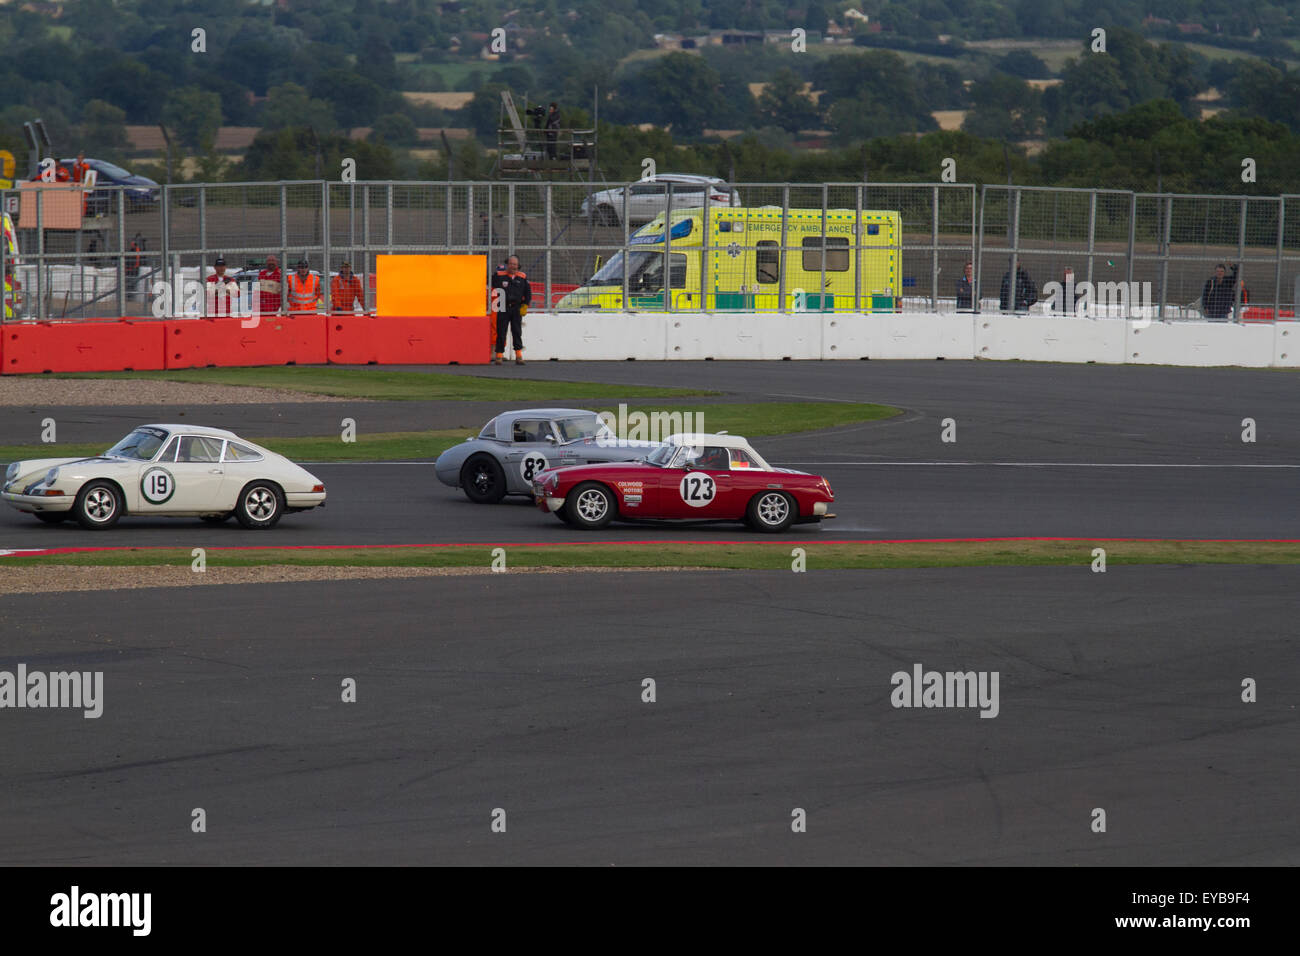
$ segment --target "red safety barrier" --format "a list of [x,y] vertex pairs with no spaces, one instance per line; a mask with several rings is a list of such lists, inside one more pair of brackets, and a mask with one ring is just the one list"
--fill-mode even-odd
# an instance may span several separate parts
[[[1241,317],[1242,323],[1270,323],[1275,321],[1275,313],[1273,308],[1256,306],[1242,308]],[[1276,313],[1276,319],[1295,319],[1294,310],[1282,309]]]
[[253,319],[226,318],[177,319],[165,321],[165,369],[177,369],[212,366],[231,367],[325,364],[327,360],[327,324],[331,318],[324,315],[297,315],[293,316],[262,316],[256,326],[245,328],[244,323]]
[[328,353],[330,363],[355,365],[378,364],[487,364],[490,359],[490,345],[484,343],[484,332],[491,324],[488,316],[457,316],[409,317],[354,315],[329,316]]
[[163,322],[119,320],[100,322],[48,322],[9,324],[1,325],[0,371],[9,374],[138,370],[157,370],[163,368]]

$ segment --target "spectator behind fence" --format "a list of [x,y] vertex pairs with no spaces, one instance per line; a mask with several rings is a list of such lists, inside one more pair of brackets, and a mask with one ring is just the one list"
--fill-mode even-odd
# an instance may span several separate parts
[[1243,304],[1247,301],[1243,283],[1238,283],[1239,264],[1234,265],[1229,276],[1222,262],[1215,267],[1215,275],[1206,281],[1202,295],[1202,311],[1205,318],[1218,319],[1227,318],[1233,310],[1234,304],[1235,288],[1240,284],[1243,291]]
[[305,258],[297,263],[295,271],[288,276],[286,281],[288,311],[293,313],[317,312],[322,298],[320,277],[309,272],[309,265]]
[[342,312],[365,311],[365,301],[360,278],[352,273],[350,263],[345,261],[341,265],[338,274],[332,278],[330,285],[330,299],[332,312]]
[[277,258],[273,253],[266,256],[264,266],[258,273],[259,307],[260,314],[271,315],[278,313],[281,307],[282,285],[282,275]]
[[227,317],[233,314],[232,303],[238,299],[239,293],[238,286],[233,277],[226,274],[226,260],[219,256],[214,263],[214,273],[205,279],[206,314],[210,317]]
[[[1024,311],[1038,301],[1036,286],[1024,268],[1017,264],[1016,272],[1014,312]],[[1002,312],[1013,311],[1011,304],[1010,272],[1003,275],[1000,293],[1000,301]]]
[[956,281],[956,309],[961,310],[973,309],[973,263],[969,261],[964,266],[963,275]]

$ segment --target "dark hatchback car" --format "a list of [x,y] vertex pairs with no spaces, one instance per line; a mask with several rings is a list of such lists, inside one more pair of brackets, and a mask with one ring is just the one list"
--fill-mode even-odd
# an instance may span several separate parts
[[[160,184],[149,178],[133,174],[114,164],[103,160],[88,158],[84,161],[88,167],[96,171],[96,186],[124,186],[125,201],[128,211],[158,204],[161,194]],[[92,215],[109,213],[114,209],[115,201],[113,190],[95,188],[87,198],[87,212]],[[67,180],[60,176],[60,181],[69,181],[76,158],[58,159],[57,167],[67,171]],[[40,179],[39,174],[32,181]]]

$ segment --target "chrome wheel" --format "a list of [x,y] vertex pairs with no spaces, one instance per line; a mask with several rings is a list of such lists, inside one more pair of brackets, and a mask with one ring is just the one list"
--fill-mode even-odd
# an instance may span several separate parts
[[86,497],[84,507],[86,515],[93,521],[102,522],[109,520],[114,514],[117,508],[116,497],[106,488],[101,487],[92,490]]
[[277,509],[277,502],[273,493],[267,488],[260,486],[251,490],[245,497],[245,508],[249,517],[257,521],[263,521],[271,517]]
[[780,494],[768,494],[760,498],[757,509],[760,520],[765,524],[776,525],[785,520],[789,514],[789,504],[787,498]]

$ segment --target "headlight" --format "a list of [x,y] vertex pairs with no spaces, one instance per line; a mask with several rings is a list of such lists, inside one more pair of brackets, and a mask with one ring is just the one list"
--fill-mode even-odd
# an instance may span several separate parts
[[58,479],[59,470],[57,466],[48,470],[44,480],[46,485],[51,485]]
[[16,478],[19,472],[19,462],[14,462],[7,467],[5,475],[5,483],[7,484]]

